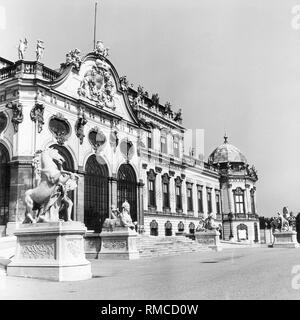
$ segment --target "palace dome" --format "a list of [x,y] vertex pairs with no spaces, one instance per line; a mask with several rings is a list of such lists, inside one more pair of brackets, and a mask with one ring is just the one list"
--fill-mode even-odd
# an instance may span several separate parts
[[247,159],[239,149],[231,144],[228,143],[228,138],[225,134],[224,139],[224,143],[222,144],[214,150],[211,154],[208,159],[209,163],[214,164],[231,163],[241,163],[245,164],[247,163]]

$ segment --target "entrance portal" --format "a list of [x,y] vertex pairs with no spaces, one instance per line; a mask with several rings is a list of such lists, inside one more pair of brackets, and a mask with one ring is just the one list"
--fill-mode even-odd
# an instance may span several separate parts
[[118,170],[117,179],[117,203],[119,210],[121,210],[122,204],[126,199],[130,205],[130,214],[133,222],[137,221],[137,182],[136,175],[133,168],[130,164],[122,164]]
[[101,232],[102,226],[105,219],[109,217],[109,200],[108,179],[109,173],[107,165],[103,160],[101,165],[97,160],[95,155],[93,155],[88,158],[85,169],[86,174],[84,180],[84,222],[87,228],[96,232]]

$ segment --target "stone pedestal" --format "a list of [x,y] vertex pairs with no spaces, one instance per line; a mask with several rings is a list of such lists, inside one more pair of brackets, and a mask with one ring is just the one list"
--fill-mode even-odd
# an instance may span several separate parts
[[297,241],[297,232],[293,231],[285,231],[279,232],[281,231],[276,231],[273,233],[274,239],[274,241],[272,245],[270,245],[270,247],[277,248],[297,248],[299,247],[299,243]]
[[92,231],[88,231],[85,236],[85,255],[87,259],[98,259],[99,254],[101,247],[101,241],[100,234]]
[[137,232],[127,227],[115,227],[114,231],[110,231],[104,228],[103,227],[102,231],[100,235],[101,239],[101,249],[99,257],[101,259],[113,259],[130,260],[139,258],[139,253],[137,250],[136,242],[137,240]]
[[12,261],[7,267],[7,276],[14,276],[36,278],[57,281],[73,281],[90,279],[92,277],[90,262],[85,258],[84,247],[84,235],[86,231],[86,227],[80,222],[68,222],[61,221],[54,222],[31,224],[21,224],[14,234],[17,238],[17,242],[16,253]]
[[216,251],[221,251],[222,249],[220,242],[219,235],[220,237],[219,231],[215,230],[209,230],[205,231],[195,232],[195,238],[196,242],[201,243],[199,244],[205,245],[212,249]]

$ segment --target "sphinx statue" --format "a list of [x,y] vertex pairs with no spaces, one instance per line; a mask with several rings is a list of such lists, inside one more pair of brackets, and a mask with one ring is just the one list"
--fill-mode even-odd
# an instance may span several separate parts
[[115,227],[128,227],[133,230],[135,229],[135,224],[134,224],[130,215],[130,204],[129,204],[126,199],[122,205],[122,211],[120,212],[118,208],[112,204],[111,209],[111,218],[107,218],[104,222],[103,227],[109,230],[110,231],[114,231]]

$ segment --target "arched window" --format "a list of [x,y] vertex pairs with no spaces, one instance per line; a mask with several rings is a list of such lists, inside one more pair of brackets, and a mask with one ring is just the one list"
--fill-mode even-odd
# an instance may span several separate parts
[[183,232],[184,230],[184,224],[181,220],[178,225],[178,230],[179,232]]
[[151,169],[147,172],[148,184],[148,207],[151,208],[156,208],[156,174],[153,169]]
[[150,235],[154,236],[158,236],[158,224],[156,220],[152,220],[150,224]]
[[189,232],[190,234],[194,234],[195,232],[195,225],[192,221],[189,225]]
[[237,235],[238,241],[244,240],[248,240],[248,229],[247,225],[243,224],[239,224],[237,227]]
[[165,224],[165,236],[172,236],[172,223],[169,221],[168,220]]
[[0,225],[4,225],[6,224],[8,220],[9,210],[9,200],[10,180],[9,156],[8,150],[5,147],[5,146],[0,143]]
[[233,191],[234,197],[235,209],[235,213],[245,213],[244,196],[244,191],[240,188],[239,187],[234,190]]
[[135,172],[131,165],[126,163],[121,165],[118,171],[117,178],[117,201],[119,210],[121,210],[122,205],[125,200],[129,201],[130,207],[130,214],[133,221],[137,221],[137,181]]
[[102,161],[98,161],[95,155],[93,155],[88,158],[85,168],[84,187],[84,222],[86,226],[89,230],[93,230],[97,232],[100,232],[105,219],[109,217],[109,210],[108,197],[109,193],[108,188],[108,179],[109,173],[107,165],[101,157]]

